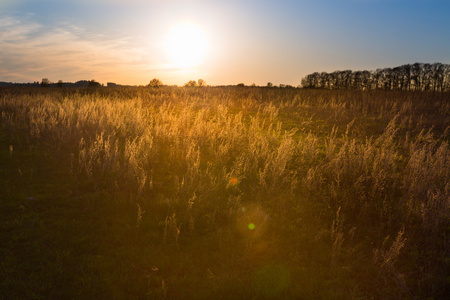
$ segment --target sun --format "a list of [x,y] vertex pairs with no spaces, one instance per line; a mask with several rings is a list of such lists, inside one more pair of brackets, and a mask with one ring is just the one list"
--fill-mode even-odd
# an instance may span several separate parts
[[166,45],[166,50],[172,65],[178,68],[188,68],[193,67],[202,62],[206,55],[207,45],[206,38],[202,30],[194,24],[190,23],[180,23],[173,27],[167,36]]

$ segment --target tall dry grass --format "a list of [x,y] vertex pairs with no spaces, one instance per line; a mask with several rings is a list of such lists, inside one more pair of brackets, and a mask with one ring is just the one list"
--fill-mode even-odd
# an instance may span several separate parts
[[[440,297],[448,293],[450,215],[449,184],[450,180],[449,121],[450,100],[447,93],[392,92],[378,91],[324,91],[247,88],[124,88],[91,90],[26,90],[2,89],[0,100],[2,128],[14,142],[14,148],[33,147],[56,152],[71,158],[76,190],[81,193],[86,190],[107,192],[113,202],[138,205],[138,222],[159,222],[164,225],[160,235],[164,245],[180,248],[182,243],[190,243],[206,232],[214,232],[218,235],[235,231],[235,221],[244,218],[243,211],[256,205],[277,242],[269,247],[281,249],[270,254],[291,261],[293,275],[299,272],[294,265],[313,260],[317,281],[329,282],[328,288],[337,298],[351,292],[357,297],[393,298]],[[231,236],[224,243],[241,241]],[[316,247],[315,254],[307,247]]]

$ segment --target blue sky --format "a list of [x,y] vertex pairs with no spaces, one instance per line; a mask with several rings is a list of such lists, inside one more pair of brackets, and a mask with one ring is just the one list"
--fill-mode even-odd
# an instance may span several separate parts
[[[164,83],[181,85],[191,79],[202,78],[212,85],[245,83],[263,85],[267,83],[298,85],[302,77],[315,71],[354,70],[374,69],[418,62],[450,62],[450,1],[426,0],[258,0],[239,1],[175,0],[2,0],[0,4],[0,81],[30,82],[48,78],[52,81],[72,81],[94,79],[102,83],[111,82],[126,84],[146,84],[154,77],[160,78]],[[187,22],[195,24],[208,48],[199,63],[187,67],[171,63],[165,43],[172,28]]]

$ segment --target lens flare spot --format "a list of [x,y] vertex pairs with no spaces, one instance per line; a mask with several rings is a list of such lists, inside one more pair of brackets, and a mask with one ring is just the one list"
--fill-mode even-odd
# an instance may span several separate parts
[[267,231],[268,225],[268,216],[259,205],[253,204],[248,204],[244,207],[241,207],[241,211],[237,214],[235,226],[237,232],[247,239],[253,240],[257,240],[261,238]]
[[230,179],[230,184],[232,185],[236,185],[238,182],[237,178],[234,177]]

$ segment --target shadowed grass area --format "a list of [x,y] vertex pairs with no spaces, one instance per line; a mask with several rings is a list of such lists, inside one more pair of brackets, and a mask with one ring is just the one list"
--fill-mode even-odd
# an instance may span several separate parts
[[1,257],[0,294],[12,298],[274,299],[348,298],[443,298],[448,292],[450,250],[448,246],[450,207],[448,195],[450,171],[449,131],[449,98],[447,93],[364,91],[321,91],[257,88],[185,88],[29,89],[1,89],[0,190],[0,253]]
[[92,267],[91,260],[98,253],[100,232],[98,222],[92,213],[79,201],[71,195],[69,170],[63,162],[55,161],[46,153],[24,147],[15,147],[10,153],[8,139],[2,134],[0,153],[2,165],[0,170],[1,174],[1,241],[1,294],[10,298],[34,298],[88,296],[103,295],[99,278],[96,285],[91,277],[83,271],[83,264]]

